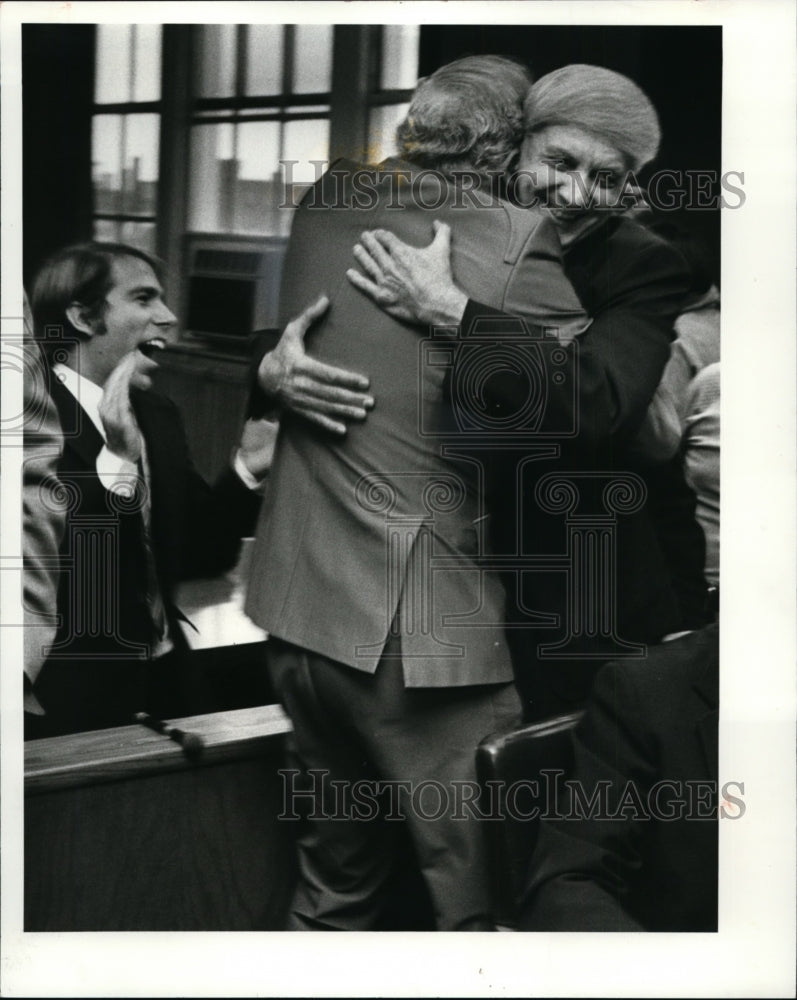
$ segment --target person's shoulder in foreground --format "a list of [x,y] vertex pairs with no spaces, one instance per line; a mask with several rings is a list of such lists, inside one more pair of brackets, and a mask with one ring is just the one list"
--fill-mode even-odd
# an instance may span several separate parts
[[606,665],[598,675],[588,709],[574,736],[574,766],[555,813],[543,819],[522,906],[520,928],[526,930],[627,930],[702,931],[717,930],[717,839],[718,625],[713,625],[650,649],[645,661],[618,661]]

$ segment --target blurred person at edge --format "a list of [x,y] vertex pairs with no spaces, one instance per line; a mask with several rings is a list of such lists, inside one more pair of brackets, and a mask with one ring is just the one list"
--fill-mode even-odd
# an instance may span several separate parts
[[584,716],[571,734],[573,765],[559,791],[555,808],[542,818],[535,848],[520,896],[518,929],[530,931],[621,931],[710,932],[718,930],[718,820],[741,818],[745,809],[737,782],[718,785],[719,622],[650,648],[647,660],[607,662],[598,673]]
[[[720,450],[720,381],[721,325],[720,292],[712,277],[709,257],[705,244],[682,226],[666,220],[649,223],[681,250],[689,263],[693,278],[690,294],[675,322],[676,337],[664,373],[634,444],[634,455],[646,464],[648,477],[672,476],[671,467],[681,465],[686,483],[695,502],[695,517],[705,537],[704,589],[690,576],[694,602],[704,599],[709,620],[719,612]],[[676,533],[669,548],[674,558],[688,559]]]
[[[546,409],[536,430],[556,442],[557,457],[525,461],[496,454],[487,466],[485,491],[491,508],[495,551],[515,555],[554,558],[569,548],[565,518],[542,511],[535,498],[535,488],[545,474],[575,475],[581,496],[580,513],[606,515],[600,492],[612,476],[632,472],[646,495],[648,464],[634,457],[632,446],[670,355],[673,326],[691,286],[690,270],[682,254],[624,209],[638,207],[638,192],[629,189],[625,181],[654,159],[661,139],[657,114],[647,96],[628,77],[600,67],[572,64],[541,78],[529,90],[524,104],[525,134],[519,149],[518,170],[506,186],[521,205],[544,204],[559,230],[565,272],[593,323],[577,340],[578,391],[558,386],[551,371],[546,371]],[[586,698],[600,664],[621,654],[626,643],[645,644],[700,626],[705,623],[704,543],[680,467],[675,465],[640,509],[616,515],[611,591],[583,599],[609,602],[609,608],[588,608],[604,621],[569,657],[547,658],[538,647],[563,640],[573,606],[566,573],[538,570],[507,574],[509,643],[527,718],[537,719],[578,707]],[[364,274],[351,268],[348,279],[391,315],[403,320],[459,329],[464,339],[477,321],[505,322],[510,314],[470,298],[458,285],[450,263],[451,232],[442,224],[428,247],[415,249],[384,229],[364,233],[353,253]],[[522,410],[530,391],[526,374],[507,370],[484,383],[479,409],[500,417]],[[418,142],[417,126],[409,116],[398,131],[399,145],[409,150]],[[296,366],[280,382],[283,404],[290,407],[298,377]],[[557,629],[530,624],[529,608],[560,623]],[[366,415],[354,392],[347,400],[357,420]],[[678,536],[678,559],[669,552],[668,538]],[[577,427],[576,435],[555,437],[559,428]],[[525,534],[517,539],[514,527],[522,522]],[[458,377],[455,361],[447,387]],[[336,429],[345,432],[344,414]]]
[[24,712],[42,716],[44,712],[33,692],[32,680],[37,677],[56,634],[57,620],[55,613],[57,603],[58,575],[57,555],[66,518],[55,514],[58,509],[57,465],[63,448],[63,438],[57,411],[48,391],[47,365],[34,336],[34,326],[27,293],[23,293],[24,302],[23,379],[23,437],[24,451],[22,493],[22,531],[24,550],[23,570],[24,648]]

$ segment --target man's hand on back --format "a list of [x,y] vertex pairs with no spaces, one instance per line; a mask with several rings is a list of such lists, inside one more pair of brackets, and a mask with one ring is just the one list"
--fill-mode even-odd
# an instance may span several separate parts
[[436,236],[426,248],[415,248],[405,243],[389,231],[380,229],[364,232],[360,244],[355,245],[353,252],[365,275],[354,269],[347,270],[348,280],[390,315],[398,319],[428,325],[459,325],[469,297],[454,284],[450,261],[450,226],[437,220],[433,224]]
[[322,296],[287,325],[276,348],[264,356],[258,368],[258,382],[262,390],[288,410],[335,434],[342,435],[346,432],[346,420],[363,421],[374,404],[373,398],[366,393],[370,382],[365,376],[326,364],[308,356],[305,349],[305,335],[312,325],[330,307],[327,296]]

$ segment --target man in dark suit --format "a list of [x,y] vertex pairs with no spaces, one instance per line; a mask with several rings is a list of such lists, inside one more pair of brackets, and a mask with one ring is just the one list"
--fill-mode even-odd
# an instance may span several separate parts
[[[647,96],[628,78],[597,66],[566,66],[538,80],[526,94],[519,171],[511,183],[519,204],[544,205],[557,227],[563,247],[563,267],[592,323],[578,342],[576,392],[559,380],[550,354],[545,359],[546,406],[535,428],[535,447],[529,448],[518,433],[516,450],[497,451],[485,469],[497,552],[516,558],[507,586],[510,604],[508,637],[530,720],[576,709],[586,698],[596,671],[602,663],[621,655],[642,656],[645,643],[656,643],[666,635],[704,624],[703,609],[690,607],[689,594],[702,593],[703,537],[685,502],[674,511],[674,498],[683,496],[683,486],[643,469],[629,451],[669,358],[674,323],[690,286],[690,273],[681,253],[623,211],[632,195],[629,178],[655,156],[659,142],[658,118]],[[384,308],[405,318],[460,327],[464,334],[480,321],[502,329],[508,346],[517,340],[507,303],[499,308],[458,286],[449,269],[446,233],[442,229],[424,250],[408,247],[391,231],[365,233],[356,254],[367,275],[351,272],[350,279]],[[488,382],[466,400],[475,412],[496,417],[521,413],[529,393],[529,377],[520,367]],[[668,549],[676,536],[682,558],[675,574]],[[463,376],[454,368],[451,386]],[[554,446],[546,455],[538,445]]]
[[[246,611],[268,633],[272,681],[293,722],[296,768],[310,783],[316,806],[300,842],[300,879],[289,926],[293,929],[368,929],[375,924],[392,858],[390,822],[365,822],[334,801],[334,788],[356,793],[364,780],[396,790],[394,815],[405,818],[441,930],[490,928],[481,830],[472,816],[457,815],[457,791],[475,784],[474,748],[485,735],[519,720],[519,705],[504,633],[504,593],[489,557],[478,458],[485,441],[460,433],[442,390],[451,352],[425,338],[427,332],[384,315],[345,280],[351,248],[363,227],[393,223],[408,240],[424,244],[442,219],[454,227],[454,267],[463,284],[495,307],[508,302],[535,325],[528,349],[534,354],[561,346],[550,328],[572,338],[587,326],[583,311],[562,274],[555,228],[538,213],[515,208],[495,196],[489,173],[504,169],[519,140],[520,102],[529,82],[526,72],[507,60],[481,56],[446,66],[419,85],[408,115],[424,136],[404,146],[404,158],[369,170],[340,161],[310,190],[296,214],[285,264],[280,306],[286,318],[324,291],[332,303],[311,338],[314,363],[368,371],[376,405],[366,420],[337,439],[296,415],[284,415],[252,560]],[[495,358],[489,334],[473,356],[477,380]],[[260,374],[268,387],[268,359]]]
[[[156,363],[148,354],[163,347],[176,319],[165,304],[155,261],[139,250],[125,245],[95,243],[66,248],[45,264],[36,278],[32,298],[36,337],[49,362],[50,396],[58,417],[61,446],[52,477],[26,482],[26,493],[52,525],[55,550],[45,559],[31,532],[25,547],[30,561],[57,567],[57,627],[51,648],[27,664],[26,682],[46,714],[26,716],[26,737],[32,738],[130,723],[132,712],[145,708],[170,716],[191,708],[191,678],[185,671],[186,642],[178,622],[182,616],[172,599],[178,579],[219,573],[234,564],[241,536],[253,525],[260,496],[241,481],[248,471],[227,470],[212,489],[193,468],[178,410],[169,400],[149,390]],[[246,457],[258,475],[263,471],[253,449]]]
[[[716,931],[718,872],[718,713],[719,657],[718,624],[649,649],[647,661],[609,663],[598,673],[586,715],[573,734],[574,766],[555,808],[561,818],[543,818],[523,902],[519,929],[543,931]],[[730,783],[722,812],[736,819],[744,812],[737,785]],[[593,809],[583,806],[595,796]],[[583,805],[576,805],[576,787]]]

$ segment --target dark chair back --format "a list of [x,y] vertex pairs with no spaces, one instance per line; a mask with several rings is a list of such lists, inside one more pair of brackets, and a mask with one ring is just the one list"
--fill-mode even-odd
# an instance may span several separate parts
[[480,784],[482,813],[497,817],[483,822],[488,844],[488,859],[493,897],[493,918],[498,927],[512,928],[516,925],[519,893],[522,889],[531,857],[537,840],[539,816],[545,810],[546,796],[552,794],[556,782],[571,770],[572,762],[571,732],[584,713],[578,712],[530,724],[516,730],[492,735],[483,740],[476,751],[477,776]]

